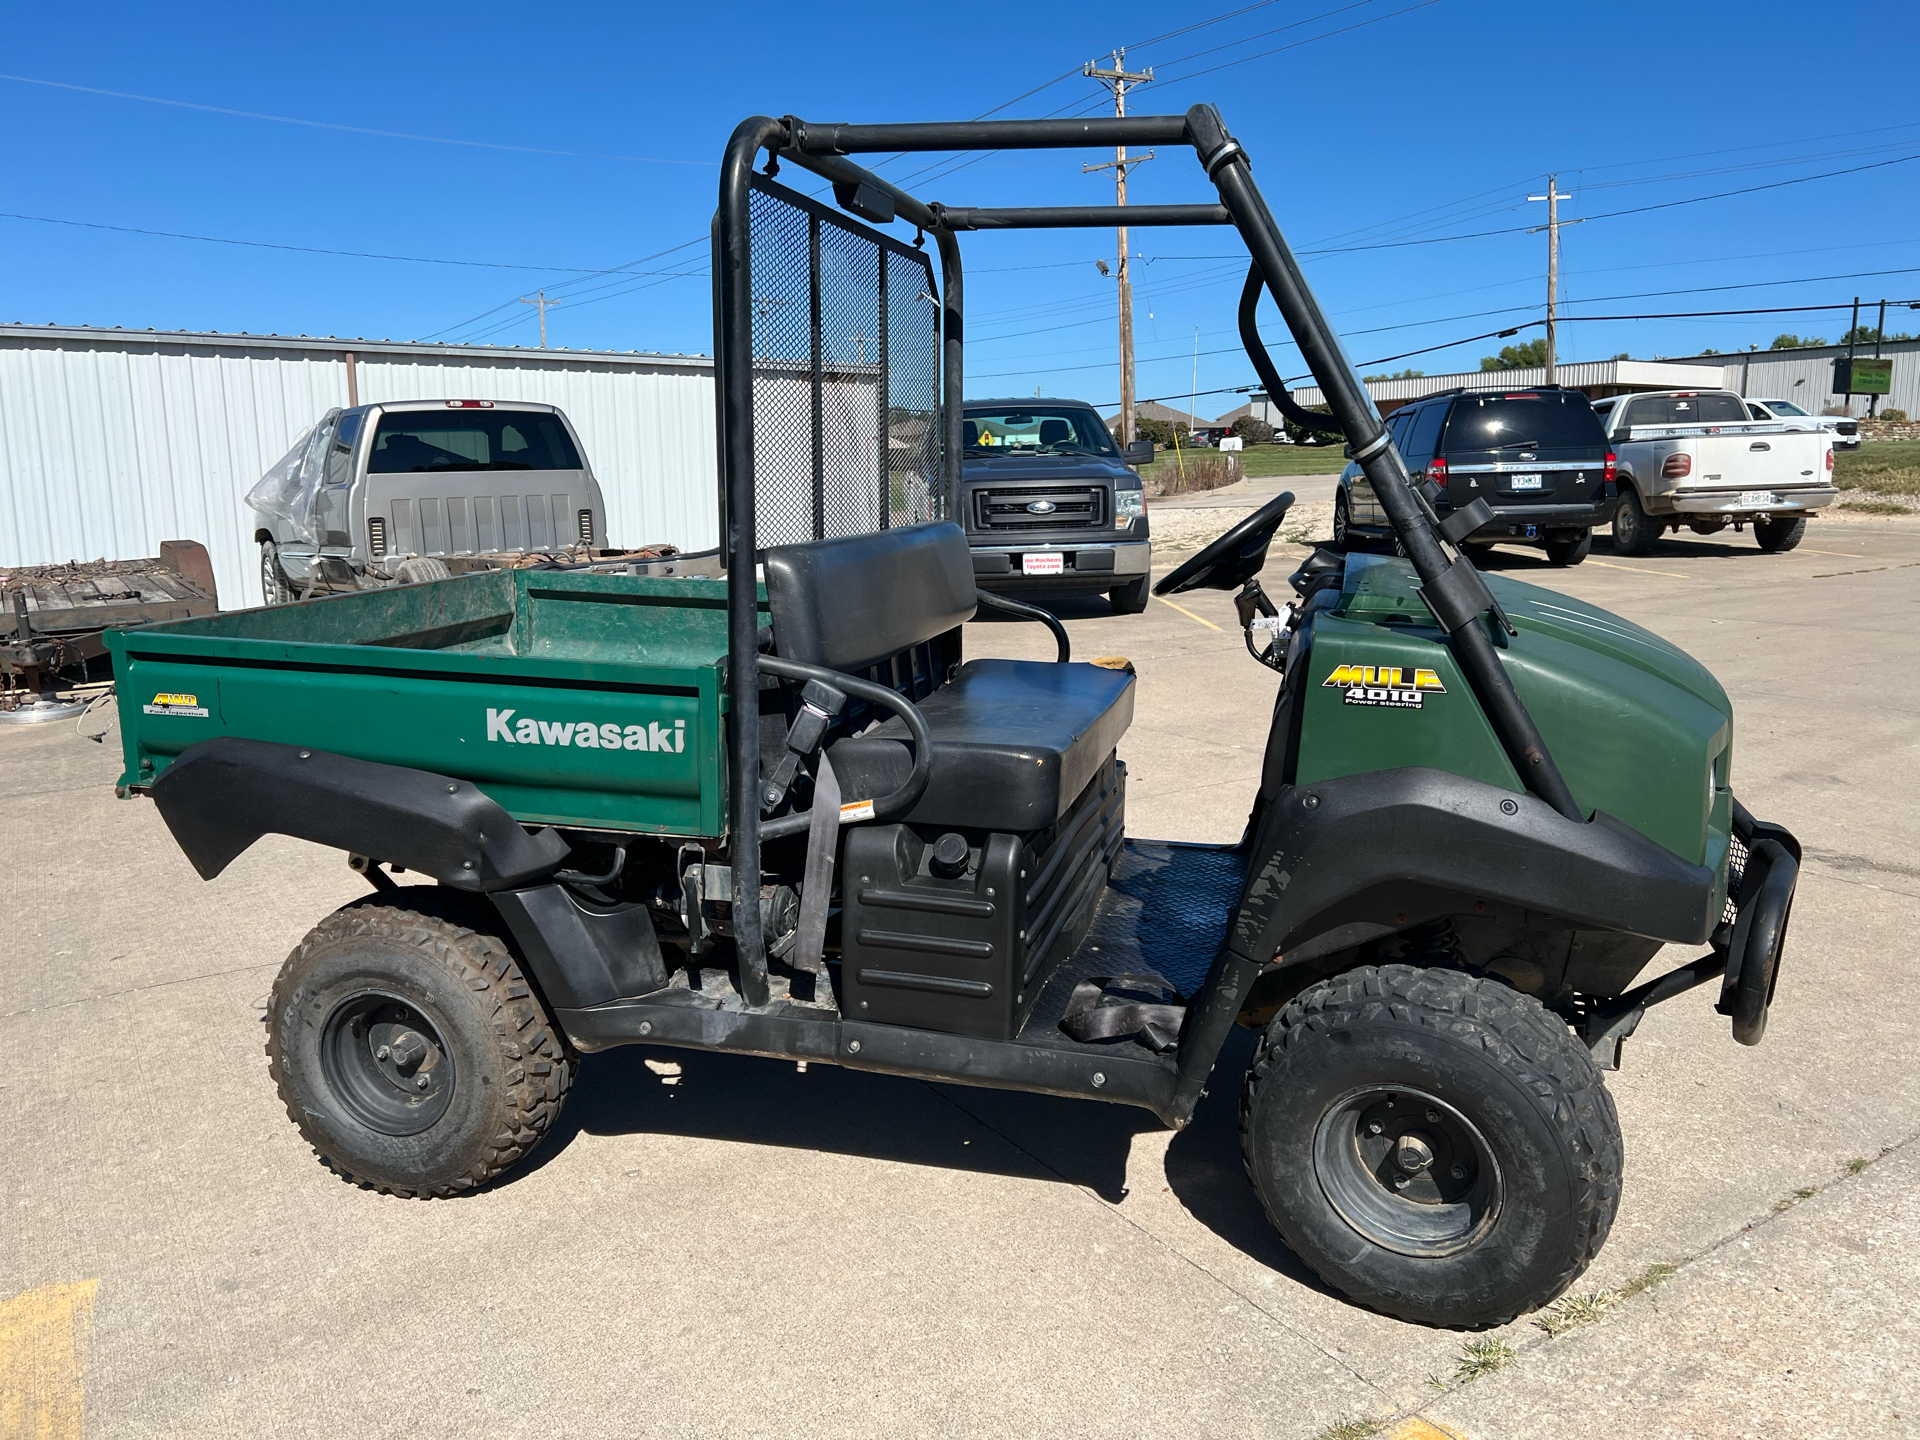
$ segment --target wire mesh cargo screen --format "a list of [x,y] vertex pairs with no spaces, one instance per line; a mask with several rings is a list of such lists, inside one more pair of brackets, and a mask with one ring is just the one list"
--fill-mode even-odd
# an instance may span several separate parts
[[[765,996],[766,958],[759,918],[760,788],[759,718],[759,601],[756,566],[766,546],[862,534],[950,516],[959,487],[964,364],[963,272],[959,233],[1014,229],[1224,225],[1238,229],[1250,253],[1249,297],[1266,287],[1415,568],[1423,602],[1446,632],[1466,678],[1527,789],[1570,820],[1584,817],[1496,652],[1496,638],[1511,629],[1483,581],[1414,483],[1251,176],[1250,159],[1212,107],[1200,105],[1180,116],[858,125],[753,116],[737,126],[724,153],[714,234],[721,528],[728,573],[728,639],[733,736],[729,804],[738,956],[744,993],[756,1004]],[[1119,145],[1190,146],[1218,198],[1213,203],[1009,208],[957,207],[918,198],[847,159],[857,153],[1092,148]],[[794,164],[830,182],[843,215],[774,181],[782,165]],[[1249,304],[1241,325],[1251,361],[1282,411],[1295,411],[1251,322]],[[872,227],[895,221],[916,227],[911,245]],[[932,235],[941,261],[938,287],[923,242]],[[1305,424],[1328,429],[1327,416],[1297,414]]]

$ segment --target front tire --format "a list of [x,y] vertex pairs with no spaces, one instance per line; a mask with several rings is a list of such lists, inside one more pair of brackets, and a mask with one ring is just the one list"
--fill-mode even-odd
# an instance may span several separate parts
[[1351,504],[1347,491],[1343,488],[1337,491],[1334,505],[1332,543],[1335,548],[1346,550],[1352,547],[1351,522]]
[[449,909],[432,889],[424,886],[418,909],[407,907],[406,894],[346,906],[315,926],[286,960],[269,997],[268,1065],[290,1117],[324,1164],[351,1182],[401,1197],[444,1197],[482,1185],[523,1159],[550,1128],[569,1090],[573,1066],[558,1032],[502,941],[427,911]]
[[1792,550],[1803,540],[1806,528],[1805,516],[1755,521],[1754,527],[1755,539],[1760,549],[1767,553],[1782,553]]
[[1550,563],[1558,568],[1581,564],[1589,556],[1592,546],[1592,531],[1582,531],[1575,541],[1547,541],[1544,548]]
[[1636,492],[1629,488],[1623,488],[1619,496],[1612,524],[1613,547],[1616,553],[1631,556],[1643,556],[1651,553],[1664,527],[1646,513]]
[[1144,576],[1137,580],[1108,592],[1111,609],[1116,615],[1139,614],[1146,610],[1150,597],[1151,576]]
[[1498,1325],[1554,1299],[1587,1267],[1605,1241],[1619,1198],[1623,1151],[1615,1109],[1589,1054],[1538,1002],[1493,981],[1457,972],[1392,965],[1359,968],[1313,985],[1281,1010],[1259,1045],[1243,1093],[1239,1120],[1246,1166],[1267,1214],[1288,1245],[1324,1279],[1358,1303],[1404,1320],[1459,1328]]
[[286,603],[293,599],[292,586],[279,561],[275,542],[269,540],[260,543],[260,569],[264,605],[271,606]]

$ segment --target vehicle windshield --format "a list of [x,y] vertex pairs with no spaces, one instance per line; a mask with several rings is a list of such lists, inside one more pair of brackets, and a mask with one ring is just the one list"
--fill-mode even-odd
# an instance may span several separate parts
[[963,425],[965,453],[970,456],[1090,454],[1113,457],[1117,453],[1105,425],[1094,411],[1079,406],[1039,406],[1027,407],[967,408]]
[[1743,423],[1749,418],[1739,398],[1729,393],[1708,393],[1678,396],[1657,396],[1636,398],[1629,403],[1626,420],[1628,427],[1671,426],[1702,424]]
[[1775,400],[1762,403],[1777,416],[1781,415],[1801,417],[1808,416],[1810,412],[1790,402]]
[[378,474],[444,471],[533,470],[577,470],[584,467],[562,420],[550,413],[503,410],[463,410],[459,411],[390,412],[383,415],[375,435],[369,469]]
[[1578,447],[1604,450],[1605,436],[1600,421],[1585,397],[1577,393],[1527,392],[1464,397],[1454,404],[1447,426],[1443,449],[1450,454],[1473,450],[1560,449]]

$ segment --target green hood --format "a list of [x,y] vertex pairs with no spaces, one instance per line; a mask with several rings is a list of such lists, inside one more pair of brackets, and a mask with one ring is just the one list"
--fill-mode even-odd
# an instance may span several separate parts
[[[1690,862],[1716,866],[1724,856],[1730,804],[1731,706],[1713,675],[1685,652],[1641,627],[1555,591],[1498,576],[1485,579],[1518,631],[1498,652],[1583,811],[1604,810]],[[1359,555],[1349,557],[1341,600],[1316,618],[1298,777],[1303,781],[1409,764],[1431,765],[1518,791],[1523,788],[1416,592],[1417,580],[1406,561]],[[1355,705],[1334,678],[1343,664],[1430,670],[1438,685],[1414,707]]]

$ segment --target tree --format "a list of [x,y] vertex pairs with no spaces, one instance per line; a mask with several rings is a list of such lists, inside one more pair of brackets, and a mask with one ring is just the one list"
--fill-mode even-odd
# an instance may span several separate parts
[[1244,443],[1249,446],[1267,443],[1273,438],[1274,428],[1271,424],[1250,415],[1237,418],[1232,425],[1233,433],[1241,438]]
[[1363,383],[1369,383],[1420,378],[1424,378],[1426,372],[1410,368],[1389,374],[1385,373],[1363,376]]
[[1631,358],[1629,352],[1619,352],[1610,356],[1609,359],[1615,361],[1627,360]]
[[1176,434],[1183,444],[1187,434],[1187,427],[1136,413],[1136,432],[1139,437],[1151,440],[1158,447],[1172,447],[1176,442]]
[[1773,350],[1820,347],[1828,344],[1824,338],[1812,336],[1803,337],[1787,332],[1776,336],[1768,349]]
[[1487,372],[1542,367],[1546,364],[1546,343],[1544,337],[1533,340],[1503,347],[1497,356],[1481,357],[1480,369]]
[[[1284,429],[1294,444],[1331,444],[1340,443],[1337,433],[1330,435],[1325,432],[1310,430],[1289,420],[1284,422]],[[1315,413],[1330,414],[1330,407],[1324,404],[1306,407]]]

